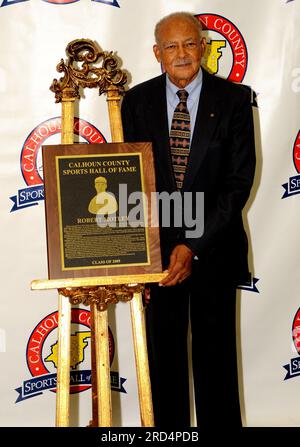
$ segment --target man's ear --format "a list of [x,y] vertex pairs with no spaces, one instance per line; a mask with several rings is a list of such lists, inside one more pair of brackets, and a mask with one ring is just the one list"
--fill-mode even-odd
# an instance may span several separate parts
[[205,53],[206,43],[206,38],[203,36],[201,39],[200,44],[202,55]]
[[161,63],[161,56],[159,47],[156,43],[153,47],[153,51],[156,58],[159,63]]

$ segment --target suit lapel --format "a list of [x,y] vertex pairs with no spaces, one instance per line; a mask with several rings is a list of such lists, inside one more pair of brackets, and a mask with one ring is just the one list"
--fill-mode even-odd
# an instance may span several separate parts
[[188,164],[183,185],[183,190],[188,190],[190,189],[199,170],[201,164],[207,152],[210,140],[216,127],[219,117],[219,108],[217,108],[217,102],[213,80],[213,76],[209,74],[203,69],[203,82],[199,102],[198,110],[192,139]]
[[166,87],[166,75],[164,74],[157,78],[157,83],[151,93],[151,97],[148,98],[148,109],[149,117],[148,115],[149,122],[153,123],[153,138],[155,143],[154,146],[158,169],[160,170],[167,191],[173,191],[176,187],[171,159],[169,143],[168,114],[167,116]]

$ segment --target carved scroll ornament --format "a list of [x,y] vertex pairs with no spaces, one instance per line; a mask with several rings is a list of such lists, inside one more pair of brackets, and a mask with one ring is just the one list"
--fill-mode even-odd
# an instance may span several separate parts
[[[112,51],[101,51],[94,42],[88,39],[78,39],[69,43],[66,49],[66,53],[68,57],[66,63],[62,58],[57,67],[57,71],[65,75],[58,80],[54,79],[52,84],[50,90],[54,92],[57,103],[66,100],[80,98],[79,88],[99,88],[99,95],[105,93],[109,90],[114,89],[121,95],[124,91],[124,86],[127,81],[127,76],[122,70],[118,68],[118,62]],[[101,62],[103,66],[98,66]]]
[[73,305],[80,304],[87,305],[96,304],[99,311],[106,310],[108,305],[118,303],[119,301],[124,302],[128,302],[133,298],[133,294],[142,292],[144,285],[121,285],[119,286],[103,286],[87,287],[69,288],[65,288],[59,289],[59,293],[66,297],[68,297],[71,304]]

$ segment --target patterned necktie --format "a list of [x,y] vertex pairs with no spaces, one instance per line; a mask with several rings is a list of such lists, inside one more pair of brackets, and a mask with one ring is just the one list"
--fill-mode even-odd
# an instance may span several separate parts
[[176,91],[180,101],[174,111],[170,133],[170,140],[171,156],[174,174],[177,187],[179,190],[182,188],[184,177],[186,171],[190,148],[190,136],[191,132],[190,125],[190,116],[187,105],[188,92],[183,89]]

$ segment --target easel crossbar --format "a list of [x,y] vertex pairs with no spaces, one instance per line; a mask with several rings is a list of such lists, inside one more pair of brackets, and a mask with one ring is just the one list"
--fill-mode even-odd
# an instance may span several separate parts
[[167,275],[167,273],[158,273],[156,274],[128,275],[114,276],[93,277],[79,278],[68,278],[48,280],[47,279],[41,280],[33,280],[31,283],[31,289],[34,290],[61,289],[61,288],[78,287],[98,286],[121,285],[125,284],[132,285],[150,283],[157,283],[164,279]]

